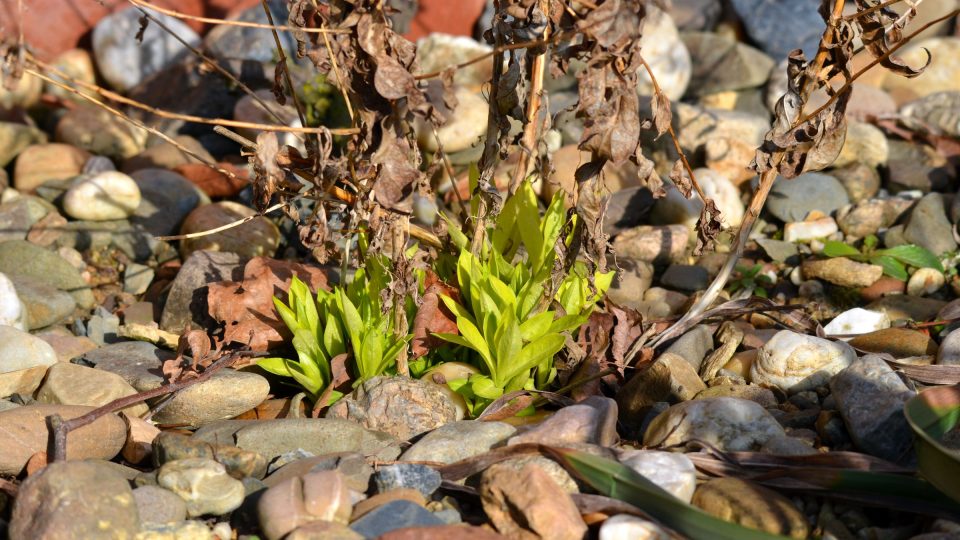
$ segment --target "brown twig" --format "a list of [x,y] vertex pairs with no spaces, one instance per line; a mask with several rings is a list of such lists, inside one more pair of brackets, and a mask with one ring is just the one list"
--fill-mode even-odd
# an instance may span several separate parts
[[[289,72],[286,55],[278,34],[277,29],[273,28],[271,30],[275,43],[278,56],[278,64],[282,66],[281,70],[284,74],[284,78],[299,118],[302,127],[307,127],[306,118],[301,104],[299,100]],[[272,25],[274,24],[273,18],[266,0],[261,0],[262,7],[267,17],[268,22]]]
[[886,1],[871,7],[843,17],[843,20],[848,21],[852,21],[890,6],[905,1],[903,0],[888,0]]
[[280,209],[290,204],[292,200],[275,204],[267,208],[261,213],[245,217],[222,226],[207,230],[191,233],[178,235],[164,236],[159,236],[155,237],[157,240],[170,241],[190,239],[202,237],[218,233],[244,224],[261,217],[269,213]]
[[66,460],[67,438],[69,432],[87,425],[106,415],[120,410],[126,407],[151,399],[182,390],[193,385],[207,380],[219,370],[232,364],[241,357],[257,356],[263,353],[254,353],[247,351],[240,351],[223,356],[194,378],[170,383],[151,390],[123,397],[112,401],[85,414],[65,421],[58,413],[47,417],[47,425],[50,432],[50,438],[47,451],[47,462],[52,463]]
[[298,32],[330,34],[342,34],[349,33],[350,30],[311,28],[304,28],[281,25],[276,25],[198,16],[187,14],[173,10],[160,7],[150,2],[143,0],[126,0],[136,6],[150,9],[178,19],[195,21],[208,24],[254,28],[292,32]]
[[[533,59],[530,77],[530,87],[528,96],[526,116],[523,134],[521,141],[519,158],[510,183],[508,187],[508,193],[513,194],[520,185],[521,181],[526,177],[529,166],[530,160],[536,150],[537,132],[538,123],[537,118],[539,114],[542,94],[546,60],[546,49]],[[540,8],[543,13],[549,13],[549,7],[546,0],[540,0]],[[542,41],[549,41],[550,35],[550,29],[549,24],[544,31]]]

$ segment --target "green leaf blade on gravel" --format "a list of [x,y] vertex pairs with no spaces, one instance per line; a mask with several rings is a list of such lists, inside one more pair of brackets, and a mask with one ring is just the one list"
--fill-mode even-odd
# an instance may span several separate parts
[[855,248],[845,243],[837,241],[826,241],[822,253],[829,257],[847,257],[860,255],[860,252]]
[[942,264],[935,254],[920,246],[911,244],[906,244],[878,251],[879,254],[889,256],[907,265],[919,268],[931,268],[941,272],[945,271]]

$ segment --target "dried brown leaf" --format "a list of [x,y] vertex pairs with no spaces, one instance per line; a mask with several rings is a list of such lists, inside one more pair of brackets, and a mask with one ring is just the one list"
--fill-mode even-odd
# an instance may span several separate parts
[[684,197],[689,199],[692,194],[693,186],[682,160],[678,159],[675,162],[671,170],[669,177]]

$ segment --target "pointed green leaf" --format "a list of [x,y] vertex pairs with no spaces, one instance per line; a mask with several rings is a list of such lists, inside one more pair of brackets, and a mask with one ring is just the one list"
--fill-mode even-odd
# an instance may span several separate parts
[[930,251],[920,246],[911,244],[901,245],[886,249],[877,251],[878,254],[890,256],[905,264],[919,268],[931,268],[941,272],[945,271],[938,257]]
[[509,366],[506,373],[500,375],[504,380],[508,380],[514,377],[518,374],[533,368],[546,358],[552,358],[555,354],[561,350],[565,342],[565,336],[558,334],[548,334],[526,345],[516,357],[509,360]]
[[533,341],[541,337],[548,332],[553,322],[553,318],[555,314],[553,311],[547,311],[529,318],[520,325],[520,330],[523,340],[528,342]]
[[326,313],[325,322],[323,332],[323,345],[329,357],[332,358],[338,355],[346,352],[346,346],[342,329],[340,323],[333,313]]
[[375,376],[379,375],[378,368],[383,359],[383,350],[382,337],[377,331],[370,331],[364,336],[360,355],[355,359],[361,379],[367,380]]
[[291,332],[301,327],[293,310],[292,310],[284,304],[278,299],[274,297],[273,300],[274,305],[279,315]]
[[896,259],[888,255],[874,255],[870,260],[871,263],[881,266],[885,274],[901,281],[906,281],[908,278],[908,274],[904,265]]
[[506,311],[501,319],[498,331],[498,339],[496,351],[496,361],[499,366],[509,362],[521,352],[523,342],[521,334],[521,328],[518,322],[515,314],[511,311]]
[[825,241],[822,253],[828,257],[843,257],[860,255],[860,252],[855,248],[845,243],[837,241]]
[[274,357],[270,358],[265,358],[257,361],[257,365],[266,371],[275,375],[286,377],[292,377],[292,376],[286,365],[287,360],[282,358]]

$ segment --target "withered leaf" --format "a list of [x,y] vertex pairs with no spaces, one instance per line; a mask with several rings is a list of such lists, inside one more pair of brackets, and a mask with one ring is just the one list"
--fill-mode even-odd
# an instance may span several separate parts
[[422,302],[413,321],[413,336],[412,345],[413,359],[419,358],[434,348],[445,342],[433,336],[434,333],[459,333],[455,317],[446,307],[440,299],[441,294],[454,298],[458,298],[457,290],[441,282],[437,282],[427,288],[424,293]]
[[721,214],[713,199],[707,198],[697,222],[697,245],[694,251],[694,255],[701,255],[705,249],[712,249],[715,241],[722,229]]
[[656,91],[651,98],[651,107],[654,126],[657,131],[658,137],[661,136],[669,130],[672,122],[672,113],[670,101],[662,91]]
[[254,178],[252,183],[254,192],[254,205],[258,210],[263,211],[268,207],[273,196],[278,187],[282,183],[285,173],[278,165],[277,160],[279,149],[279,144],[275,132],[266,131],[259,133],[256,140],[257,150],[253,158]]
[[405,213],[409,213],[412,209],[412,195],[415,187],[419,181],[421,172],[411,162],[414,151],[409,141],[397,135],[386,119],[380,146],[371,158],[372,162],[380,167],[373,188],[375,199],[383,207]]
[[[901,29],[917,14],[915,8],[911,6],[902,16],[891,9],[885,8],[860,16],[856,20],[861,30],[860,37],[865,47],[874,58],[880,59],[881,65],[899,75],[910,78],[920,75],[930,63],[932,59],[931,54],[927,49],[923,49],[927,54],[927,59],[923,66],[914,69],[889,53],[892,45],[897,45],[903,38]],[[865,0],[855,0],[859,12],[871,8],[875,5]]]
[[328,406],[331,394],[335,390],[340,390],[346,393],[350,390],[344,388],[351,380],[346,364],[349,355],[346,353],[342,353],[333,357],[330,363],[331,377],[331,381],[318,398],[311,413],[311,417],[318,418],[322,410]]
[[672,168],[669,177],[684,197],[689,199],[691,196],[693,187],[691,180],[681,159],[677,159]]

